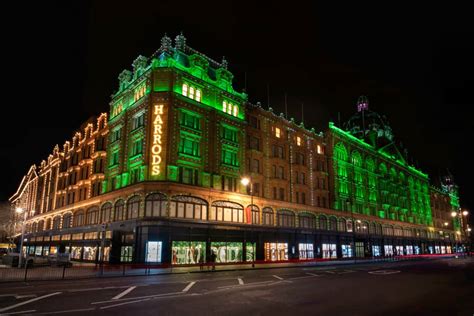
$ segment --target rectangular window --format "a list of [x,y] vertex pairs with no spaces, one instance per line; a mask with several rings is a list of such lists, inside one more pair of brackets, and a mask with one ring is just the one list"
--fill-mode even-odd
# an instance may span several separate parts
[[234,166],[238,166],[238,164],[237,153],[229,150],[223,149],[222,154],[222,161],[224,164]]
[[297,164],[301,165],[305,165],[305,158],[303,154],[301,153],[297,153],[296,156]]
[[182,93],[184,96],[188,96],[188,88],[189,88],[187,84],[183,84],[182,87]]
[[265,261],[281,261],[288,260],[288,243],[264,243]]
[[172,241],[172,265],[187,264],[196,264],[205,262],[206,254],[206,243],[198,241]]
[[249,149],[260,150],[260,145],[259,147],[260,141],[260,139],[256,137],[252,136],[249,135],[247,138],[247,144]]
[[259,160],[257,159],[253,159],[252,163],[252,167],[251,171],[255,173],[260,173],[260,169],[259,166],[260,168]]
[[187,138],[182,136],[180,140],[179,149],[179,153],[182,153],[196,157],[200,157],[200,145],[198,141]]
[[185,126],[196,130],[200,130],[201,129],[200,124],[200,119],[198,116],[190,114],[191,113],[186,112],[182,111],[184,112],[181,112],[181,120],[180,124],[183,126]]
[[280,166],[278,166],[278,171],[277,178],[282,179],[284,179],[285,178],[284,173],[284,167]]
[[285,200],[285,192],[284,188],[280,188],[279,191],[279,199],[283,201]]
[[275,128],[275,137],[280,138],[281,138],[281,132],[280,128],[276,127]]
[[237,134],[238,134],[237,130],[236,130],[223,126],[222,131],[222,137],[226,140],[238,143],[238,138]]
[[275,199],[276,201],[277,197],[277,188],[275,187],[273,187],[273,199]]
[[143,126],[144,124],[144,115],[143,113],[133,118],[132,130],[134,130],[138,128]]
[[199,173],[197,169],[190,168],[184,167],[179,167],[179,182],[187,184],[198,185],[198,181],[199,179],[198,177]]
[[317,152],[318,154],[322,154],[323,153],[321,145],[317,145]]
[[281,146],[273,145],[272,148],[273,157],[278,158],[284,159],[284,154],[283,147]]
[[162,242],[160,241],[147,241],[146,246],[146,262],[151,262],[158,263],[162,261],[161,259],[162,249]]
[[132,149],[132,156],[134,156],[142,153],[143,151],[143,143],[141,138],[133,142]]
[[275,170],[277,170],[275,165],[272,165],[272,172],[273,178],[276,178],[277,176],[277,171]]
[[249,115],[248,117],[248,121],[250,126],[256,129],[260,129],[260,120],[257,118],[253,116]]
[[116,151],[112,153],[111,162],[110,160],[110,165],[113,166],[117,165],[119,162],[119,153],[120,152]]
[[296,139],[297,146],[301,146],[301,137],[297,136]]

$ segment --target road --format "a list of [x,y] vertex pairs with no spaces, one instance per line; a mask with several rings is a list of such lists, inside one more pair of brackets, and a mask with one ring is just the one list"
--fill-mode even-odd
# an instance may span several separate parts
[[474,258],[445,259],[341,266],[280,268],[275,269],[195,273],[131,277],[21,283],[5,283],[0,285],[0,315],[85,315],[211,315],[294,315],[298,314],[367,315],[474,315]]

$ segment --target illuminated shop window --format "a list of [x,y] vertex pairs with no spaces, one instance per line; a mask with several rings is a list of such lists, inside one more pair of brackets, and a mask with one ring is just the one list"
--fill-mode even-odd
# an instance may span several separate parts
[[205,262],[206,250],[206,242],[194,241],[172,241],[172,265],[189,264],[194,264],[201,263]]
[[317,152],[318,154],[322,154],[323,153],[321,145],[317,145]]
[[301,146],[301,139],[298,135],[296,138],[297,146]]
[[190,87],[189,92],[189,98],[194,99],[195,91],[194,87]]
[[196,95],[195,100],[199,102],[201,101],[201,92],[200,90],[196,90]]
[[266,261],[279,261],[288,260],[288,243],[264,243],[265,262]]
[[276,127],[275,130],[275,135],[277,138],[281,138],[281,132],[280,128]]
[[134,96],[134,101],[138,101],[140,99],[145,95],[146,90],[146,86],[147,85],[143,84],[141,85],[135,89]]
[[313,244],[309,243],[299,243],[298,247],[299,253],[299,259],[313,259],[314,257],[314,255]]
[[243,243],[235,242],[211,242],[211,252],[216,255],[216,262],[220,263],[235,262],[241,262],[243,257]]

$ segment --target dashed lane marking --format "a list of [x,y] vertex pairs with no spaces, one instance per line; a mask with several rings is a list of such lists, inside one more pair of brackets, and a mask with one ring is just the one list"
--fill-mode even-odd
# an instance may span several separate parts
[[335,272],[333,271],[323,271],[323,272],[331,274],[335,274]]
[[8,315],[23,314],[36,312],[36,310],[25,310],[27,311],[22,311],[7,313],[1,314],[4,315]]
[[134,290],[137,286],[132,286],[130,287],[124,291],[113,297],[112,300],[116,300],[121,298],[129,293]]
[[314,276],[317,277],[315,276],[320,276],[320,275],[312,273],[305,273],[308,275]]
[[240,278],[238,278],[239,285],[244,285],[244,281]]
[[281,280],[285,280],[283,278],[276,275],[271,275],[277,279]]
[[181,291],[184,292],[188,292],[191,287],[197,282],[194,281],[192,282],[191,282]]

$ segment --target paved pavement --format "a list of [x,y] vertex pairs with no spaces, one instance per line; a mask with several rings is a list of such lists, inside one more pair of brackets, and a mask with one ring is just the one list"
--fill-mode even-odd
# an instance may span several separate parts
[[286,315],[298,313],[343,315],[474,315],[474,258],[414,261],[336,266],[303,266],[288,268],[192,273],[114,278],[50,281],[38,281],[27,283],[0,283],[0,315],[13,315],[40,314],[47,315],[63,314],[74,315],[107,315],[111,314],[130,315],[180,315],[184,314],[203,315]]

